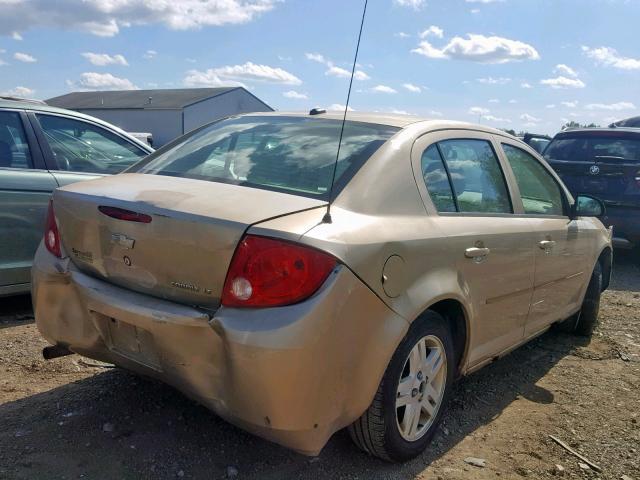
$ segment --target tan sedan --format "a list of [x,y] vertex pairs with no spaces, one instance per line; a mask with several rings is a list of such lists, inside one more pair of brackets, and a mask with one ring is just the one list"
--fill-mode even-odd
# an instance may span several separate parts
[[455,379],[477,369],[557,324],[570,331],[590,335],[596,324],[600,294],[609,284],[612,257],[611,234],[595,217],[603,213],[600,201],[586,196],[574,200],[553,171],[530,147],[501,131],[470,124],[380,115],[350,114],[344,132],[339,161],[335,163],[341,116],[274,113],[227,118],[191,133],[117,176],[65,186],[54,193],[46,231],[33,267],[33,298],[38,329],[52,345],[43,352],[49,358],[75,352],[164,380],[244,429],[308,455],[318,454],[334,431],[347,427],[361,449],[392,462],[417,456],[433,438]]

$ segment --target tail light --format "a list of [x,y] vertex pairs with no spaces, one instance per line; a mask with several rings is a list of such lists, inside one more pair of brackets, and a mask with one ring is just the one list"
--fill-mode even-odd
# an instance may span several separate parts
[[151,223],[152,217],[149,215],[133,211],[116,207],[104,206],[100,205],[97,209],[103,214],[116,219],[141,223]]
[[246,235],[241,241],[235,252],[228,271],[221,300],[223,305],[235,307],[271,307],[293,304],[308,298],[320,288],[336,264],[335,258],[321,251],[308,247],[281,240],[251,235]]
[[47,250],[58,258],[62,258],[60,243],[60,237],[54,212],[52,199],[51,201],[50,199],[48,208],[44,238],[44,242]]

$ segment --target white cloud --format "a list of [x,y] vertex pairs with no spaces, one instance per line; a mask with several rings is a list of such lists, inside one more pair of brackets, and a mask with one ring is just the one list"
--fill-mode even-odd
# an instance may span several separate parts
[[466,0],[467,3],[480,3],[484,4],[495,3],[503,2],[505,0]]
[[[347,78],[351,76],[351,72],[343,68],[330,64],[329,68],[325,73],[325,75],[330,76],[334,76],[340,78]],[[360,81],[369,80],[370,78],[366,73],[361,70],[356,70],[354,75],[354,79]]]
[[521,88],[527,89],[531,89],[533,88],[531,84],[527,82],[523,82],[520,84]]
[[557,64],[554,70],[554,73],[562,75],[566,75],[566,76],[575,78],[579,76],[578,75],[576,71],[570,67],[565,64]]
[[[345,109],[345,105],[336,103],[332,104],[327,108],[327,110],[332,111],[342,111],[342,113]],[[352,107],[348,107],[347,111],[355,111]]]
[[398,91],[391,87],[384,85],[378,85],[372,88],[373,93],[374,92],[379,93],[393,94],[398,93],[396,92]]
[[584,88],[586,85],[582,80],[578,79],[574,79],[563,76],[559,76],[555,78],[544,79],[540,81],[541,84],[549,86],[556,89],[563,88]]
[[483,119],[489,121],[501,123],[511,123],[511,120],[506,118],[494,116],[495,115],[488,114],[490,115],[486,115],[482,116]]
[[302,93],[292,90],[288,90],[290,91],[283,92],[283,96],[287,98],[305,100],[309,98],[307,94]]
[[36,58],[28,54],[20,52],[16,52],[13,56],[14,59],[25,63],[33,63],[38,62]]
[[468,114],[473,115],[478,115],[482,116],[486,115],[490,113],[490,110],[482,107],[472,107],[468,110]]
[[577,101],[562,101],[561,104],[562,105],[568,108],[576,108],[579,102]]
[[395,4],[400,6],[414,8],[412,9],[418,10],[423,6],[426,4],[426,0],[394,0]]
[[493,98],[495,99],[490,99],[489,98],[488,103],[492,103],[497,104],[501,102],[499,101],[501,100]]
[[520,120],[530,123],[535,123],[540,122],[540,119],[527,113],[525,113],[519,116]]
[[404,83],[403,86],[405,89],[411,92],[415,93],[419,93],[422,91],[420,87],[416,85],[409,83]]
[[0,95],[4,96],[19,97],[25,98],[26,97],[32,97],[36,91],[27,87],[22,86],[18,86],[14,88],[3,92]]
[[299,85],[303,83],[299,78],[283,69],[266,65],[255,64],[251,62],[246,62],[245,64],[212,68],[205,71],[193,70],[188,71],[184,80],[185,86],[196,87],[201,86],[242,85],[242,81],[255,81],[289,85]]
[[449,57],[443,51],[433,46],[427,41],[422,41],[416,48],[411,50],[412,53],[416,53],[424,56],[428,58],[439,59],[444,59]]
[[546,108],[549,109],[553,109],[557,106],[554,104],[548,104],[544,107]]
[[507,102],[510,104],[514,104],[518,103],[517,100],[513,99],[511,99]]
[[392,109],[391,108],[390,113],[398,115],[402,115],[415,116],[415,114],[413,113],[411,113],[405,110],[399,109]]
[[402,31],[394,33],[394,36],[400,38],[408,38],[412,35],[410,35]]
[[85,90],[132,90],[137,88],[129,79],[117,77],[109,73],[86,72],[81,74],[79,82],[69,82],[70,86]]
[[627,110],[635,110],[636,106],[630,102],[618,102],[616,103],[608,104],[594,103],[585,105],[585,109],[590,110],[620,111]]
[[305,53],[305,57],[309,60],[324,64],[328,63],[327,62],[327,61],[323,55],[318,53]]
[[419,34],[420,38],[425,38],[429,36],[432,36],[438,38],[443,38],[444,34],[444,33],[443,29],[437,26],[433,25],[432,25],[423,31]]
[[624,57],[618,54],[618,53],[615,49],[608,47],[590,48],[583,45],[582,50],[586,56],[593,59],[600,64],[624,70],[636,70],[640,69],[640,59],[637,59],[629,57]]
[[170,1],[166,0],[66,0],[62,8],[60,3],[49,0],[2,0],[2,15],[0,19],[0,34],[10,34],[15,31],[22,32],[31,28],[43,27],[85,31],[99,36],[112,36],[117,34],[121,28],[136,25],[162,24],[173,30],[199,29],[203,27],[246,23],[273,9],[280,0],[219,0],[213,1],[191,0]]
[[523,42],[496,36],[487,36],[476,34],[468,34],[466,39],[458,36],[452,39],[440,50],[426,41],[421,42],[417,48],[411,51],[430,58],[447,58],[473,61],[483,63],[506,63],[511,61],[528,60],[538,60],[540,56],[535,48]]
[[18,32],[14,31],[11,35],[13,40],[20,41],[24,40],[23,39],[22,35]]
[[477,78],[476,81],[480,83],[486,84],[497,85],[504,85],[510,82],[511,80],[510,78],[502,77],[497,78],[491,77],[487,77],[485,78]]
[[114,55],[86,52],[81,54],[85,58],[91,63],[96,66],[117,65],[127,66],[128,63],[124,56],[119,54]]
[[443,113],[439,111],[433,110],[431,110],[427,113],[431,116],[438,117],[442,117],[443,115]]
[[152,59],[156,57],[158,52],[155,50],[147,50],[143,56],[143,58],[148,59]]

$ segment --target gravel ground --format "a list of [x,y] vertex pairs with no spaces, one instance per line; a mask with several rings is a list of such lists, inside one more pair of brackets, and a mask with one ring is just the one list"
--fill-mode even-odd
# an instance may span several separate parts
[[[75,355],[44,362],[39,352],[45,344],[34,327],[29,298],[0,299],[0,479],[166,479],[281,478],[322,479],[480,479],[564,476],[570,478],[640,480],[640,260],[617,253],[613,284],[603,297],[600,328],[591,341],[551,331],[457,384],[453,402],[431,448],[416,460],[403,465],[389,465],[357,451],[345,432],[337,432],[318,458],[307,458],[242,432],[165,385]],[[549,435],[554,435],[602,469],[599,473],[552,441]],[[476,467],[464,462],[469,456],[486,460],[486,467]]]

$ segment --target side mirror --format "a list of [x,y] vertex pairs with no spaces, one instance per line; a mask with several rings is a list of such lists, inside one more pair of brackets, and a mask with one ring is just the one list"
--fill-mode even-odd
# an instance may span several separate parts
[[579,217],[602,217],[605,213],[605,208],[604,204],[600,199],[587,195],[580,194],[575,198],[575,202],[572,206],[572,213],[571,218],[573,219]]

